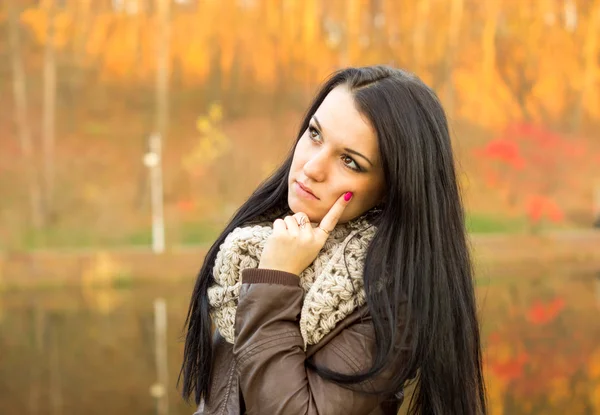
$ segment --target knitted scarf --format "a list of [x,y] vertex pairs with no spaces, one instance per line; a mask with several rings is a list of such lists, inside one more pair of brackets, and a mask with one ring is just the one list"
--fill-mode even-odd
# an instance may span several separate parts
[[[304,292],[304,296],[299,325],[305,348],[310,344],[316,344],[342,320],[365,303],[365,295],[363,283],[363,269],[367,248],[376,231],[376,227],[367,221],[368,213],[346,223],[337,225],[331,233],[315,260],[299,276],[299,283]],[[267,239],[272,233],[272,220],[235,228],[221,245],[213,267],[214,284],[208,288],[208,296],[211,307],[211,316],[221,335],[230,343],[234,343],[234,330],[235,316],[241,284],[241,270],[258,267],[261,255]],[[282,218],[294,213],[286,210],[285,214],[274,216]]]

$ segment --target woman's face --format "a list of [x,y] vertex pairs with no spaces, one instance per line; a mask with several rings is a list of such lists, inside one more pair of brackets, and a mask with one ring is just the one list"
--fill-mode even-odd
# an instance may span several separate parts
[[[339,221],[343,223],[360,215],[381,202],[385,195],[383,174],[376,135],[368,120],[357,111],[352,95],[345,86],[338,86],[328,94],[310,121],[309,127],[303,134],[297,144],[288,180],[288,205],[294,213],[305,212],[312,222],[319,223],[341,195],[349,191],[353,193],[353,198]],[[300,184],[314,194],[313,196],[303,190]]]

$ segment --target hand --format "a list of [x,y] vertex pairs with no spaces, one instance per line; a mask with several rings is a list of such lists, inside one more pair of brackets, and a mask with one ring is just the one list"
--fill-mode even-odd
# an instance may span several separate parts
[[[314,227],[309,222],[308,216],[301,211],[292,216],[288,216],[283,219],[277,219],[273,224],[273,232],[266,242],[258,268],[263,268],[283,271],[298,275],[312,263],[326,242],[330,232],[334,229],[352,197],[352,193],[348,192],[339,198],[322,220],[318,226]],[[298,225],[303,222],[303,226]]]

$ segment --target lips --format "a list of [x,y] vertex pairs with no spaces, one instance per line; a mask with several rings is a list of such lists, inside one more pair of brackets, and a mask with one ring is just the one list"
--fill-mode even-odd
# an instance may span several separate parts
[[310,188],[304,185],[298,181],[295,182],[305,191],[309,193],[315,197],[317,199],[319,199]]

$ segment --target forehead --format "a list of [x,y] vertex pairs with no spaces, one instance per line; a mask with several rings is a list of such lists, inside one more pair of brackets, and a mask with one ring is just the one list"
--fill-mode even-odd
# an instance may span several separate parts
[[338,86],[328,94],[315,113],[315,115],[321,125],[324,138],[336,146],[349,148],[363,154],[375,163],[378,158],[378,145],[376,135],[368,119],[359,112],[356,107],[352,95],[345,86]]

